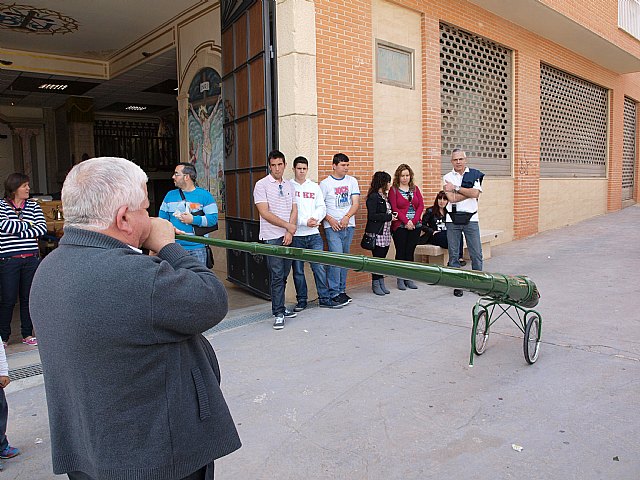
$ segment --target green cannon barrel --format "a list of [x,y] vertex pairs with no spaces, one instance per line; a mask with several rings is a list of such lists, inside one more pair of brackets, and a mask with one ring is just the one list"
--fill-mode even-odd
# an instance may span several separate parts
[[188,235],[176,235],[177,239],[246,252],[256,255],[267,255],[352,269],[352,270],[399,277],[432,284],[468,290],[482,296],[510,302],[528,308],[533,308],[538,304],[539,292],[534,282],[526,276],[512,276],[496,273],[463,270],[456,268],[394,260],[388,260],[361,255],[345,254],[250,242],[217,239]]

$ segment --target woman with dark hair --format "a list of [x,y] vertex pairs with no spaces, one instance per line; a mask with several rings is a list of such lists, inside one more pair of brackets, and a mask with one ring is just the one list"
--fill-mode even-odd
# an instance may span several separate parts
[[[387,172],[381,171],[377,171],[373,176],[366,200],[367,214],[367,220],[365,232],[376,234],[376,243],[371,256],[378,258],[386,258],[391,242],[391,222],[394,218],[388,199],[388,194],[391,177]],[[384,276],[376,274],[372,274],[372,290],[377,295],[383,295],[391,293],[384,284]]]
[[[429,244],[438,246],[444,249],[448,249],[448,245],[446,229],[446,216],[447,212],[446,207],[449,202],[445,192],[442,190],[436,195],[433,206],[426,210],[422,219],[422,230],[423,234],[419,239],[418,244]],[[466,265],[466,261],[460,259],[461,266]],[[458,251],[463,252],[462,245]],[[461,244],[463,243],[461,237]]]
[[422,219],[422,230],[424,233],[419,240],[419,244],[427,244],[436,245],[447,250],[448,248],[446,229],[446,208],[448,200],[445,192],[441,190],[436,196],[433,206],[427,209]]
[[21,173],[11,173],[4,182],[5,196],[0,202],[0,289],[1,293],[0,308],[0,335],[6,347],[11,333],[11,323],[14,307],[19,293],[22,343],[33,346],[37,345],[37,339],[33,335],[33,327],[29,311],[29,293],[34,275],[39,263],[38,237],[45,234],[47,230],[46,222],[41,208],[36,201],[29,200],[30,189],[28,176]]
[[[389,197],[393,212],[397,212],[397,218],[391,223],[392,234],[396,250],[395,259],[413,262],[415,250],[419,240],[421,224],[420,222],[424,207],[423,197],[419,189],[414,183],[414,172],[408,164],[400,164],[395,172],[392,186],[389,193]],[[397,284],[398,290],[417,289],[417,285],[413,281],[397,278]]]

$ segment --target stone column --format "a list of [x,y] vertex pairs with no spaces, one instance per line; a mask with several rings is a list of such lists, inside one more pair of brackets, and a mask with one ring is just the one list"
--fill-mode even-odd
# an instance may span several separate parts
[[309,178],[318,180],[318,122],[317,111],[315,2],[310,0],[277,0],[276,8],[277,28],[277,63],[279,148],[290,160],[290,166],[295,157],[301,155],[309,159]]
[[31,143],[32,137],[36,136],[41,133],[41,129],[29,128],[15,128],[14,132],[20,139],[22,156],[21,163],[21,169],[24,174],[32,178],[33,171],[32,154]]

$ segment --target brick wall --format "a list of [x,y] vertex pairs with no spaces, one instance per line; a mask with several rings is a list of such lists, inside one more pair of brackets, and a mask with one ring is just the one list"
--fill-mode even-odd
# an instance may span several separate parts
[[[357,228],[352,247],[352,253],[363,253],[359,246],[366,219],[365,197],[373,171],[373,106],[372,57],[373,45],[371,15],[371,5],[369,0],[316,0],[316,32],[317,46],[316,68],[318,92],[318,180],[323,179],[332,172],[332,158],[335,153],[342,152],[350,158],[350,174],[358,178],[361,191],[361,207],[356,217]],[[349,283],[361,283],[370,278],[369,274],[349,272]]]
[[[546,63],[611,90],[607,211],[621,209],[621,191],[623,100],[625,95],[640,101],[640,74],[619,75],[468,2],[461,0],[396,0],[397,4],[422,13],[422,53],[423,57],[422,82],[423,147],[422,186],[427,198],[433,198],[440,186],[440,151],[441,145],[439,63],[439,22],[443,21],[488,38],[514,50],[514,130],[513,173],[514,183],[513,228],[514,238],[521,238],[538,232],[540,130],[539,117],[540,63]],[[359,178],[363,191],[372,172],[372,67],[371,8],[369,0],[360,0],[352,2],[317,0],[316,8],[319,156],[319,169],[321,178],[330,172],[331,155],[340,150],[352,158],[352,173]],[[617,2],[587,1],[589,8],[578,11],[582,1],[557,1],[543,2],[574,20],[586,25],[634,53],[640,54],[640,44],[617,30]],[[361,208],[357,221],[360,225],[353,242],[358,241],[365,221],[365,209]],[[364,280],[361,274],[349,278],[352,283]],[[594,15],[593,9],[598,10],[601,16]],[[604,21],[607,25],[597,25]]]

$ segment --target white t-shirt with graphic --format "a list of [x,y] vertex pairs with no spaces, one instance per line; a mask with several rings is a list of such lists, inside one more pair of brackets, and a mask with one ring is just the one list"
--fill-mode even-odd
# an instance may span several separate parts
[[[341,179],[337,179],[330,175],[319,184],[324,197],[327,211],[326,213],[338,221],[342,219],[352,206],[352,195],[360,195],[359,185],[357,181],[353,176],[346,175]],[[353,215],[349,220],[348,227],[355,227],[355,218]],[[323,224],[325,228],[330,228],[329,222],[325,220]]]

